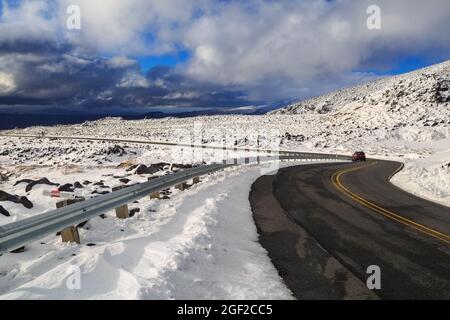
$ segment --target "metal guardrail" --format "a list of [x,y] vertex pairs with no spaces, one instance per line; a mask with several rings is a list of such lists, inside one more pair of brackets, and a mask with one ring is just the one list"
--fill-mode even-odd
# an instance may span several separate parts
[[350,160],[348,156],[325,154],[290,152],[280,152],[273,156],[233,159],[232,163],[225,162],[220,164],[214,164],[197,167],[161,177],[117,191],[81,202],[59,209],[54,210],[9,224],[0,226],[0,254],[6,252],[17,249],[26,244],[42,238],[50,234],[58,232],[68,227],[76,225],[86,221],[92,218],[151,194],[176,185],[198,176],[204,175],[218,171],[234,165],[244,164],[259,163],[267,161],[286,160],[303,160],[307,159],[316,160]]
[[[0,136],[5,137],[24,138],[53,139],[91,141],[99,141],[124,143],[147,144],[163,146],[171,146],[186,147],[204,149],[234,151],[260,152],[263,153],[275,153],[287,155],[306,155],[306,158],[311,159],[311,157],[315,159],[321,159],[325,154],[301,152],[285,150],[281,150],[275,151],[267,149],[262,149],[246,147],[240,147],[220,146],[201,144],[193,144],[177,142],[178,143],[163,141],[150,141],[130,139],[112,138],[111,137],[105,138],[85,136],[73,136],[35,135],[4,134],[0,132]],[[352,159],[351,157],[340,155],[336,155],[342,160]]]

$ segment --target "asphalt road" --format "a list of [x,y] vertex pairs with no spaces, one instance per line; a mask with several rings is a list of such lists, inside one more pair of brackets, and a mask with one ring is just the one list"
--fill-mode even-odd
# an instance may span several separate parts
[[[287,285],[298,299],[450,299],[450,208],[439,205],[411,195],[389,183],[389,177],[400,168],[400,163],[377,160],[359,164],[325,164],[297,166],[283,169],[275,176],[263,176],[255,182],[250,193],[250,199],[261,242]],[[373,265],[379,266],[381,271],[381,290],[369,290],[366,285],[368,277],[367,268]]]

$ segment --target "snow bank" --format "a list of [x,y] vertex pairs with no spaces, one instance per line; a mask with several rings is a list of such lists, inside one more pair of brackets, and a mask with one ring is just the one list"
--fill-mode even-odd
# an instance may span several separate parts
[[405,190],[420,197],[445,205],[450,207],[450,151],[436,153],[431,156],[422,159],[406,161],[405,168],[392,179],[392,183]]
[[[251,184],[260,176],[260,168],[252,166],[231,169],[205,177],[205,181],[183,192],[176,192],[170,201],[144,200],[138,205],[143,209],[132,218],[125,220],[114,219],[112,212],[106,219],[96,218],[87,223],[89,230],[82,230],[82,245],[63,245],[56,236],[51,236],[39,243],[34,243],[23,254],[7,254],[1,257],[0,272],[0,299],[241,299],[291,299],[291,295],[271,263],[264,249],[260,246],[248,199]],[[74,271],[74,266],[81,271],[81,290],[69,290],[67,283]]]

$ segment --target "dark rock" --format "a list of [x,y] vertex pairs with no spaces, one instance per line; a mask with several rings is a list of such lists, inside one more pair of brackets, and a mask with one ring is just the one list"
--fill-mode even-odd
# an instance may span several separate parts
[[58,189],[59,191],[64,192],[74,192],[74,186],[71,184],[65,184],[61,186]]
[[435,93],[434,94],[435,101],[441,103],[450,102],[450,79],[439,79],[438,81],[433,88]]
[[33,204],[28,198],[24,196],[20,196],[19,199],[20,203],[21,203],[28,209],[29,209],[33,208]]
[[288,132],[286,132],[284,136],[284,140],[285,139],[289,141],[293,140],[299,142],[304,142],[306,138],[304,135],[292,135]]
[[165,162],[161,162],[159,163],[153,164],[158,167],[162,170],[164,170],[165,167],[170,167],[170,164]]
[[85,180],[84,182],[83,180],[83,185],[88,185],[92,183],[93,182],[91,182],[87,180]]
[[55,186],[58,186],[58,184],[50,182],[47,178],[42,178],[42,179],[30,182],[25,189],[26,193],[27,192],[31,191],[34,186],[36,185],[43,184]]
[[132,171],[133,170],[139,166],[137,165],[133,165],[129,166],[126,170],[128,172]]
[[12,251],[10,252],[15,254],[19,253],[22,253],[26,251],[26,250],[25,246],[23,246],[19,248]]
[[119,181],[125,184],[127,184],[132,180],[125,178],[121,178],[123,179],[119,179]]
[[146,174],[153,174],[159,171],[160,170],[158,167],[151,165],[153,166],[148,167],[145,165],[142,164],[138,166],[135,171],[135,174],[139,175]]
[[86,221],[85,221],[81,223],[76,226],[78,228],[84,228],[89,221],[90,220]]
[[103,195],[111,193],[108,191],[100,191],[96,190],[91,193],[92,194],[96,194]]
[[13,185],[16,186],[21,183],[26,183],[28,184],[33,182],[35,180],[27,179],[23,179],[21,180],[15,181],[17,182]]
[[10,213],[5,209],[1,206],[0,207],[0,214],[1,214],[7,217],[10,217]]
[[96,244],[94,243],[89,243],[87,244],[86,245],[86,246],[91,247],[96,246]]
[[27,197],[23,196],[12,195],[0,190],[0,202],[3,201],[9,201],[15,203],[21,204],[28,209],[34,208],[32,203]]
[[140,208],[134,208],[130,210],[129,213],[129,217],[133,217],[135,214],[140,212]]
[[173,193],[168,189],[165,189],[161,191],[160,194],[165,195],[169,195]]
[[7,175],[0,173],[0,182],[4,182],[9,180],[9,177]]
[[131,171],[135,170],[135,172],[134,173],[139,175],[142,174],[153,174],[159,171],[163,171],[165,167],[170,166],[170,164],[161,162],[163,163],[158,163],[147,166],[143,164],[135,165],[130,166],[127,170],[128,172]]
[[185,164],[187,165],[181,164],[172,164],[172,165],[170,169],[172,171],[176,171],[180,169],[191,169],[193,166],[190,164]]
[[82,184],[80,182],[76,181],[73,186],[75,187],[73,188],[80,189],[84,188]]
[[116,155],[122,156],[128,153],[124,150],[124,148],[118,145],[116,145],[113,147],[108,149],[106,153],[109,155],[114,154],[118,154]]

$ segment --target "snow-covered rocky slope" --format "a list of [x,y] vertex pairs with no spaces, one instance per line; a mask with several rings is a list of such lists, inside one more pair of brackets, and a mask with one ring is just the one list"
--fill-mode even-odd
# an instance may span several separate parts
[[442,63],[416,71],[397,76],[384,78],[365,84],[343,89],[335,92],[303,101],[272,112],[272,114],[292,114],[319,113],[323,114],[335,111],[350,104],[356,103],[362,106],[383,105],[387,106],[386,111],[393,111],[403,109],[412,106],[419,105],[424,108],[432,108],[440,104],[448,105],[450,98],[449,88],[450,84],[450,61]]

